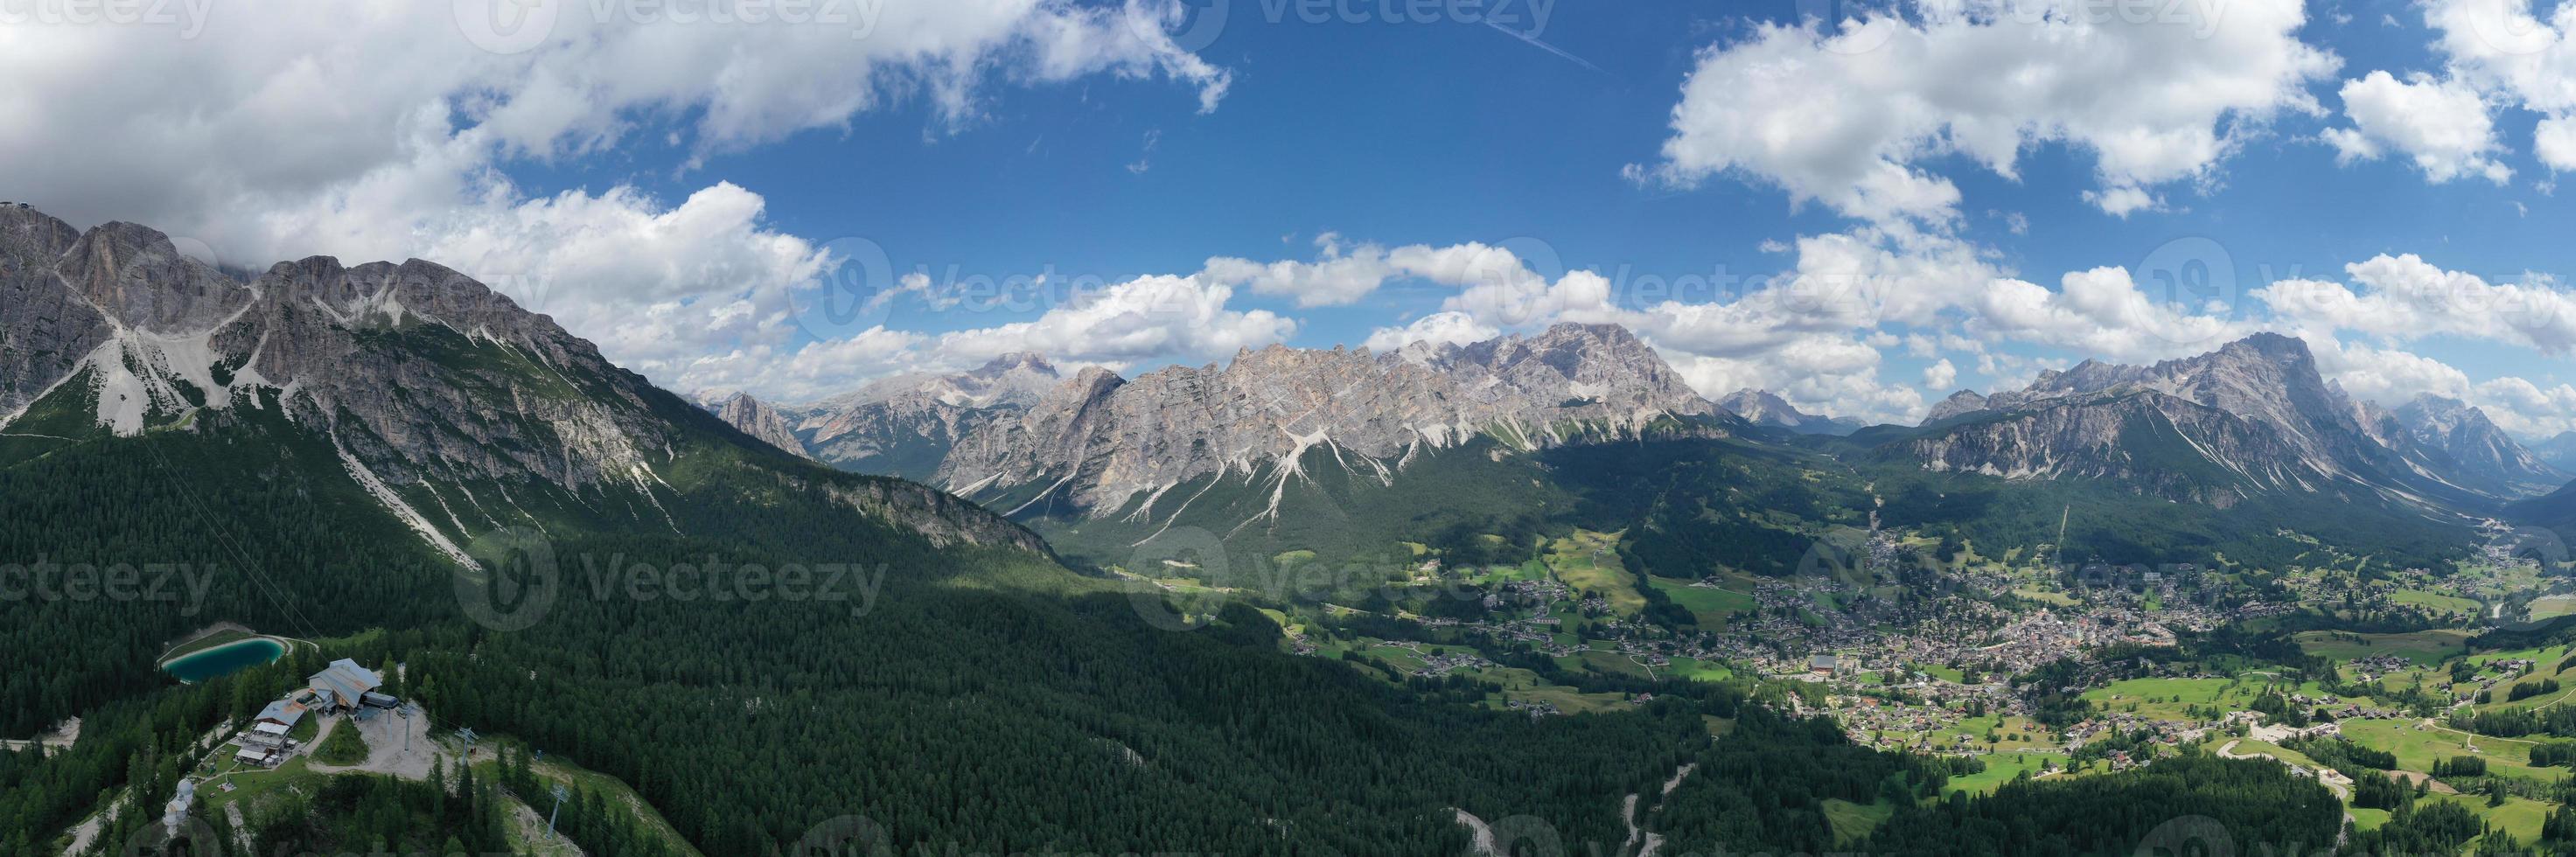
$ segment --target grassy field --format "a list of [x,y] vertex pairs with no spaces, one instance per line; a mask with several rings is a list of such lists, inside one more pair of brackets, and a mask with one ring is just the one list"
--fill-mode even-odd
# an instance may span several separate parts
[[2473,737],[2435,728],[2419,729],[2413,720],[2349,720],[2341,725],[2345,737],[2363,745],[2387,751],[2395,755],[2401,769],[2418,772],[2429,772],[2434,762],[2457,756],[2477,756],[2486,760],[2489,770],[2499,775],[2542,781],[2555,781],[2564,774],[2531,767],[2528,762],[2529,744],[2490,737]]
[[1838,844],[1856,841],[1866,836],[1893,815],[1894,807],[1882,800],[1868,805],[1863,805],[1839,799],[1827,799],[1821,804]]
[[1746,592],[1729,589],[1692,586],[1690,582],[1650,576],[1647,581],[1648,585],[1693,614],[1703,628],[1722,628],[1731,616],[1742,613],[1751,613],[1758,605],[1753,596]]
[[2475,813],[2487,824],[2512,835],[2527,845],[2538,839],[2550,809],[2550,804],[2517,797],[2509,798],[2503,806],[2489,807],[2485,796],[2460,794],[2427,796],[2429,800],[2440,800],[2459,804]]
[[367,760],[370,751],[357,723],[344,719],[335,725],[330,734],[312,753],[316,761],[326,765],[346,766],[362,764]]
[[2534,599],[2530,604],[2530,619],[2536,622],[2576,613],[2576,595],[2553,595]]
[[[2188,712],[2192,706],[2215,707],[2221,711],[2247,707],[2268,687],[2269,677],[2257,675],[2237,678],[2146,678],[2125,680],[2084,692],[2080,698],[2105,711],[2134,713],[2148,718],[2179,721],[2196,719]],[[2304,688],[2284,688],[2285,692],[2304,690],[2314,695],[2322,692],[2312,684]]]
[[2357,634],[2345,632],[2317,631],[2302,632],[2293,637],[2302,649],[2309,654],[2340,661],[2383,655],[2391,655],[2419,664],[2432,664],[2461,653],[2467,649],[2468,630],[2438,629],[2398,634]]
[[1732,677],[1733,673],[1726,666],[1712,662],[1705,662],[1687,657],[1677,657],[1672,659],[1669,665],[1658,672],[1667,677],[1704,681],[1722,681]]
[[1597,594],[1607,600],[1611,609],[1622,616],[1632,616],[1644,609],[1646,601],[1637,589],[1637,577],[1626,569],[1616,550],[1619,533],[1599,533],[1578,529],[1569,537],[1558,539],[1550,544],[1545,559],[1548,567],[1557,578],[1579,593]]
[[2478,602],[2468,598],[2420,589],[2399,589],[2391,593],[2390,600],[2400,604],[2423,606],[2446,613],[2476,615],[2482,608]]
[[2051,753],[2031,753],[1999,752],[1982,757],[1987,766],[1985,771],[1975,774],[1953,777],[1945,785],[1944,792],[1963,792],[1973,795],[1987,795],[2026,771],[2035,776],[2044,765],[2051,765],[2063,769],[2067,763],[2067,756]]

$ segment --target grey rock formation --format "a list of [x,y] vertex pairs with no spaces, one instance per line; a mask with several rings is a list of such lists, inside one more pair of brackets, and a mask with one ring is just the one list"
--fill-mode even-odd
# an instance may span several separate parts
[[2389,412],[2390,418],[2416,442],[2446,455],[2461,476],[2525,496],[2551,492],[2569,482],[2568,474],[2545,463],[2495,425],[2481,410],[2458,400],[2425,394]]
[[858,390],[805,405],[779,406],[753,400],[742,406],[728,406],[738,394],[731,391],[701,391],[698,402],[735,427],[789,451],[850,471],[923,480],[930,478],[958,439],[991,421],[1013,415],[1038,401],[1063,378],[1041,355],[1023,352],[1002,355],[971,371],[951,374],[915,373],[879,379]]
[[[282,420],[329,442],[349,475],[432,544],[461,559],[456,544],[476,529],[477,504],[510,504],[508,492],[534,485],[580,502],[614,503],[619,515],[652,516],[657,498],[675,491],[657,470],[712,434],[670,416],[687,405],[605,360],[593,345],[458,272],[421,260],[348,266],[326,256],[280,263],[246,284],[178,253],[166,237],[145,227],[113,222],[82,233],[29,207],[0,205],[0,427],[42,410],[49,425],[86,425],[101,435],[131,436],[147,430],[201,431],[257,418]],[[1027,532],[986,516],[945,514],[934,493],[880,485],[844,498],[904,526],[1043,549]]]
[[2564,471],[2576,472],[2576,431],[2565,431],[2529,446],[2529,449],[2536,458],[2546,464]]
[[1865,426],[1858,419],[1836,418],[1802,412],[1785,400],[1769,391],[1746,388],[1740,389],[1716,401],[1717,405],[1757,426],[1774,427],[1802,434],[1847,435]]
[[1988,406],[1986,397],[1971,390],[1962,389],[1954,392],[1931,408],[1923,421],[1926,425],[1966,414],[1987,410]]
[[786,418],[770,405],[747,394],[737,392],[726,397],[712,408],[720,419],[751,436],[780,449],[800,456],[811,457],[804,445],[795,435]]
[[[2201,498],[2232,482],[2244,489],[2320,491],[2357,486],[2396,501],[2422,506],[2509,496],[2499,485],[2459,471],[2448,455],[2428,449],[2393,419],[2323,380],[2304,341],[2264,332],[2197,356],[2137,367],[2089,361],[2067,370],[2042,372],[2027,388],[1982,397],[1962,390],[1936,408],[1927,423],[1956,421],[1912,445],[1929,467],[2036,477],[2110,475],[2122,470],[2102,458],[2129,446],[2134,459],[2153,460],[2200,476],[2146,479],[2167,496]],[[2099,408],[2148,422],[2119,422],[2082,415],[2053,416],[2050,431],[2015,433],[2005,428],[2029,417],[2072,408]],[[2141,393],[2172,401],[2139,400]]]
[[1692,391],[1653,350],[1619,327],[1564,324],[1534,336],[1510,336],[1460,347],[1411,346],[1380,356],[1366,350],[1269,348],[1241,352],[1227,366],[1169,367],[1128,381],[1102,369],[1086,370],[1013,418],[995,421],[962,437],[938,470],[937,482],[970,497],[1021,498],[1004,511],[1015,512],[1043,498],[1060,498],[1094,516],[1133,505],[1140,513],[1184,504],[1185,498],[1163,496],[1183,482],[1215,474],[1267,479],[1259,488],[1276,498],[1297,478],[1308,451],[1328,451],[1338,467],[1391,485],[1413,455],[1491,436],[1509,451],[1632,437],[1653,431],[1720,432],[1717,407]]

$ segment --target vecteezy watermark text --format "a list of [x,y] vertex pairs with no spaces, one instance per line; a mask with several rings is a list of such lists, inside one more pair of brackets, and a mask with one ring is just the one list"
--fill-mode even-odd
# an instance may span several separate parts
[[60,563],[40,560],[30,564],[0,564],[0,601],[127,602],[160,602],[180,604],[181,615],[195,615],[221,568],[181,563],[112,564]]
[[620,554],[601,560],[586,554],[580,558],[583,582],[590,597],[601,601],[616,598],[638,601],[669,600],[679,602],[851,602],[850,613],[855,618],[872,611],[889,567],[838,563],[765,565],[756,563],[733,564],[711,555],[702,562],[665,565],[628,561]]
[[497,631],[523,630],[540,622],[566,597],[597,601],[844,604],[853,618],[873,612],[890,568],[882,563],[749,561],[717,555],[648,561],[621,554],[577,554],[567,563],[557,555],[552,540],[533,528],[509,527],[490,531],[475,539],[464,551],[476,566],[456,575],[456,594],[468,617]]
[[0,0],[0,26],[138,26],[175,27],[181,39],[194,39],[203,32],[213,0]]

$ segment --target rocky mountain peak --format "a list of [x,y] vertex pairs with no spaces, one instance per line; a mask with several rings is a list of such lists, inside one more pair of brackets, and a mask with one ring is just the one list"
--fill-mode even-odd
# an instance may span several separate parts
[[2499,488],[2506,493],[2535,494],[2550,492],[2568,481],[2567,473],[2543,461],[2495,425],[2482,410],[2458,399],[2424,393],[2386,414],[2414,443],[2439,452],[2449,460],[2449,469],[2472,481]]
[[1962,389],[1954,392],[1933,406],[1922,423],[1927,424],[1970,413],[1987,410],[1989,406],[1987,397],[1972,390]]
[[134,223],[111,222],[86,231],[60,258],[55,269],[92,304],[108,314],[121,327],[165,334],[200,331],[239,311],[251,301],[250,289],[204,262],[183,255],[165,234]]
[[746,393],[736,392],[724,398],[714,409],[720,419],[755,438],[796,455],[810,457],[803,444],[797,439],[784,416],[768,404]]
[[1718,406],[1756,425],[1784,428],[1800,433],[1846,434],[1861,427],[1860,421],[1846,418],[1840,419],[1802,412],[1784,399],[1766,390],[1742,388],[1716,401]]
[[1056,374],[1057,370],[1041,353],[1033,351],[1004,352],[968,373],[980,377],[993,377],[1007,374],[1017,370],[1042,372],[1051,375]]
[[80,232],[69,224],[24,204],[11,202],[0,202],[0,265],[13,267],[28,264],[50,264],[67,252],[80,239]]
[[1260,474],[1274,495],[1302,478],[1308,452],[1328,453],[1335,464],[1373,480],[1393,480],[1414,455],[1464,444],[1489,433],[1518,450],[1639,435],[1658,424],[1724,431],[1714,422],[1682,423],[1684,418],[1716,416],[1718,408],[1691,390],[1658,354],[1624,329],[1606,325],[1560,325],[1534,335],[1508,336],[1464,346],[1403,347],[1380,357],[1366,348],[1300,349],[1281,344],[1243,349],[1226,366],[1169,366],[1123,382],[1106,371],[1086,370],[1016,418],[994,422],[961,439],[938,471],[941,483],[970,496],[1034,503],[1023,488],[1066,498],[1068,507],[1102,513],[1140,494],[1167,492],[1183,482],[1223,474]]

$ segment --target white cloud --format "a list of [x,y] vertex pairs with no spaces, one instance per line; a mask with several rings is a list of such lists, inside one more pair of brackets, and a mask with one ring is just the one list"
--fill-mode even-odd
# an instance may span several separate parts
[[1377,328],[1365,341],[1365,347],[1380,352],[1398,349],[1408,343],[1420,341],[1436,344],[1467,344],[1493,338],[1502,332],[1497,328],[1480,322],[1465,312],[1445,311],[1426,315],[1405,326]]
[[2391,257],[2383,254],[2345,268],[2359,288],[2329,281],[2298,279],[2278,281],[2250,293],[2279,319],[2296,327],[2322,331],[2350,330],[2398,340],[2450,334],[2517,345],[2561,356],[2576,347],[2576,296],[2543,277],[2528,274],[2524,283],[2491,283],[2477,275],[2441,269],[2412,254]]
[[84,225],[114,218],[142,222],[210,245],[221,260],[250,267],[323,252],[355,260],[431,257],[467,273],[507,275],[494,285],[562,318],[610,355],[668,384],[685,384],[739,355],[781,353],[791,334],[779,296],[815,273],[819,249],[762,224],[760,196],[718,181],[672,205],[625,186],[531,198],[500,175],[502,166],[609,152],[653,123],[677,127],[659,140],[688,156],[741,150],[808,129],[837,128],[898,99],[926,99],[948,129],[979,120],[984,92],[996,84],[1046,85],[1094,75],[1174,80],[1195,90],[1203,111],[1223,96],[1231,76],[1175,45],[1166,33],[1181,9],[1161,0],[1100,7],[1055,0],[991,0],[842,4],[847,22],[738,15],[681,21],[682,5],[544,3],[529,41],[495,41],[477,1],[367,4],[281,0],[220,6],[182,26],[60,25],[22,19],[0,28],[0,178],[12,196]]
[[1957,369],[1949,359],[1944,358],[1925,368],[1922,375],[1924,387],[1934,391],[1950,390],[1957,381]]
[[2487,106],[2479,92],[2467,84],[2419,74],[2402,83],[2384,71],[2374,71],[2361,79],[2346,81],[2341,90],[2345,113],[2357,127],[2330,129],[2323,134],[2344,163],[2378,158],[2386,146],[2410,157],[2429,182],[2442,183],[2464,176],[2477,176],[2501,185],[2510,179],[2511,170],[2493,157],[2504,150],[2497,140]]
[[1188,276],[1154,275],[1121,282],[1047,310],[1037,319],[939,335],[930,347],[941,359],[960,365],[974,365],[1006,353],[1035,350],[1054,359],[1122,368],[1144,361],[1164,359],[1192,360],[1227,356],[1238,350],[1284,341],[1297,329],[1294,321],[1266,310],[1237,310],[1227,307],[1234,288]]
[[1321,256],[1313,262],[1286,260],[1263,263],[1236,257],[1209,258],[1201,275],[1215,282],[1248,286],[1256,294],[1292,297],[1301,308],[1356,303],[1391,278],[1408,277],[1454,286],[1519,278],[1526,266],[1506,248],[1474,242],[1440,247],[1418,244],[1388,249],[1371,242],[1345,248],[1338,235],[1327,233],[1315,239]]
[[2106,14],[2101,4],[2069,0],[1915,0],[1903,18],[1879,11],[1834,25],[1762,26],[1749,39],[1704,50],[1685,82],[1658,165],[1628,173],[1688,185],[1730,170],[1780,186],[1795,200],[1816,200],[1843,214],[1873,221],[1954,219],[1960,190],[1923,164],[1956,152],[2009,179],[2024,148],[2057,141],[2091,152],[2099,188],[2085,197],[2114,215],[2157,206],[2156,186],[2209,176],[2248,127],[2284,111],[2318,112],[2304,85],[2334,72],[2338,58],[2295,37],[2306,16],[2299,0],[2242,0],[2209,7],[2157,6],[2154,15]]
[[2562,117],[2541,120],[2536,126],[2534,134],[2534,154],[2553,171],[2576,170],[2576,118]]

